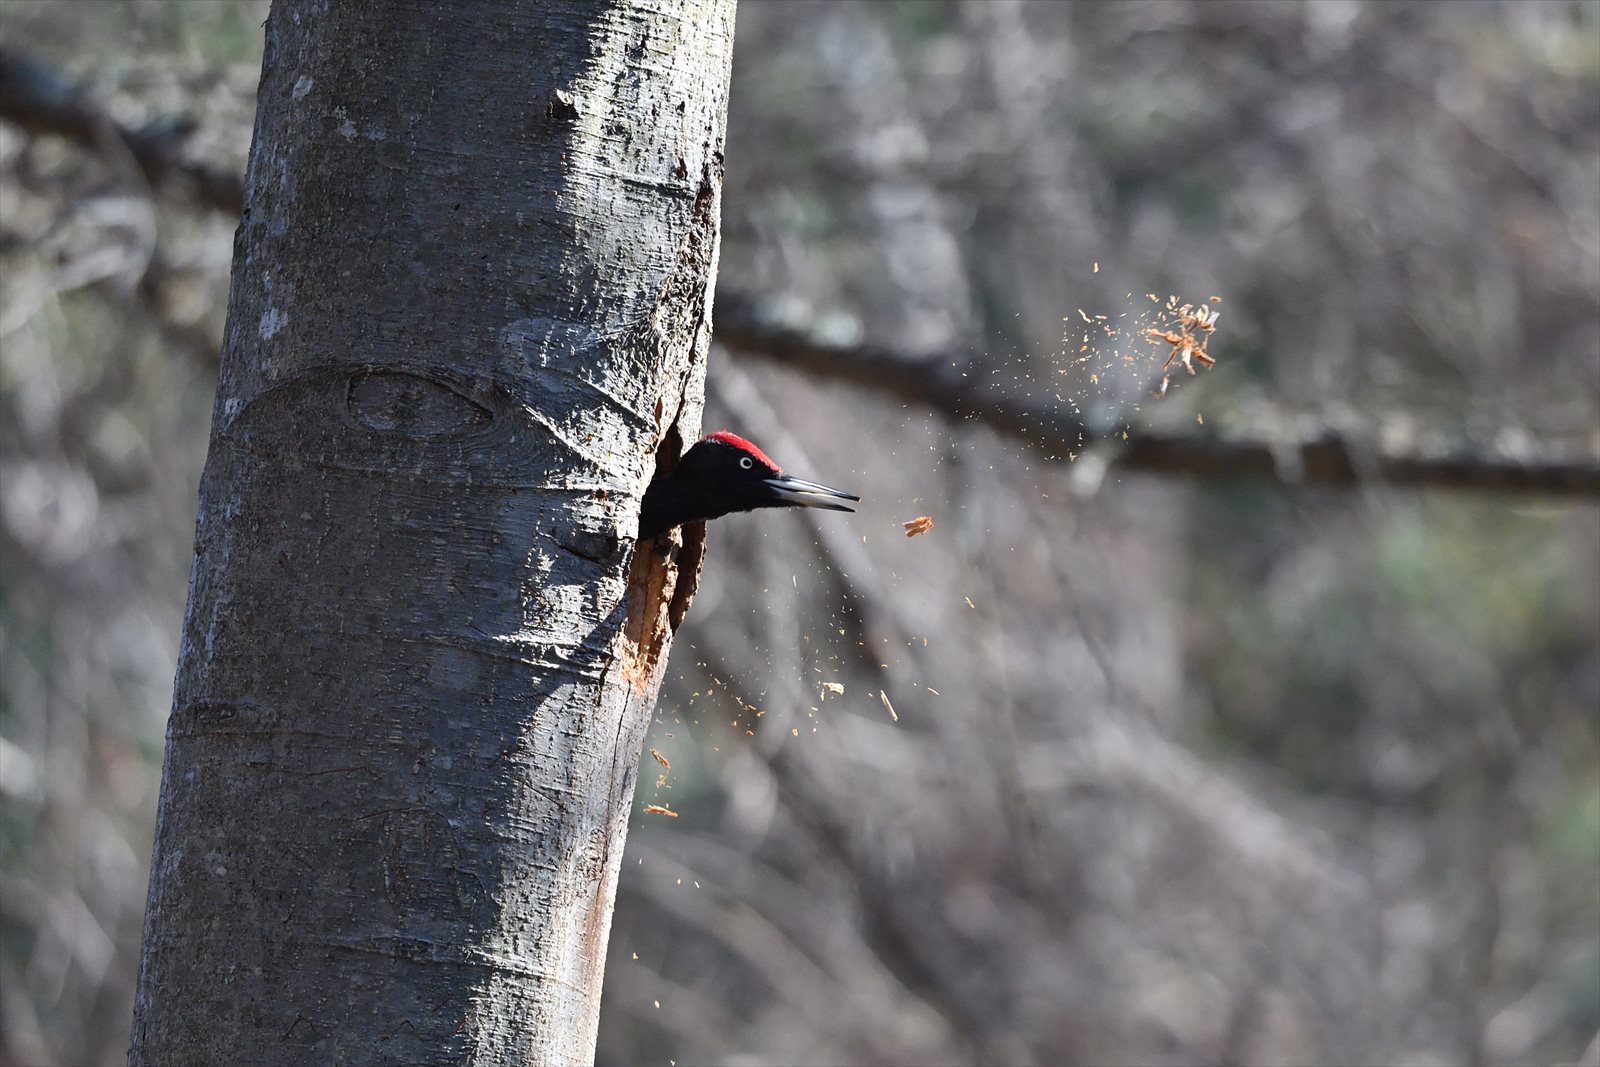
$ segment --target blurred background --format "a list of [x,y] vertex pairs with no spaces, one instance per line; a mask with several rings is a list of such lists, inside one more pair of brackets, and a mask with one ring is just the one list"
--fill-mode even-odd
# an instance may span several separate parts
[[[1338,430],[1354,443],[1407,449],[1440,440],[1490,463],[1545,450],[1600,454],[1600,2],[1014,2],[1010,0],[745,1],[738,16],[718,304],[756,324],[733,352],[714,352],[706,426],[747,433],[793,472],[860,492],[858,516],[743,515],[714,523],[703,588],[678,642],[650,744],[671,765],[643,775],[611,940],[599,1056],[607,1064],[1600,1064],[1600,510],[1593,495],[1405,488],[1373,472],[1352,489],[1295,483],[1292,462],[1270,477],[1205,478],[1118,467],[1121,442],[1159,432],[1192,444]],[[236,220],[212,183],[242,173],[253,117],[264,2],[3,0],[0,48],[50,67],[103,115],[70,138],[30,132],[8,101],[0,150],[0,1064],[116,1064],[124,1061],[155,803]],[[1008,397],[1037,427],[948,414],[837,374],[762,357],[761,324],[810,336],[837,358],[933,360],[980,395]],[[1219,309],[1213,368],[1150,397],[1164,355],[1136,335],[1169,295]],[[1070,451],[1028,444],[1066,424],[1084,430]],[[922,514],[933,530],[907,540],[899,523]]]

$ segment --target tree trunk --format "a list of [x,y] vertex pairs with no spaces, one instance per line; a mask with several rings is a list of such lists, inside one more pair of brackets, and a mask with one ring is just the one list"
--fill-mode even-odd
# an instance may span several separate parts
[[208,462],[202,479],[194,566],[166,753],[130,1058],[132,1064],[311,1063],[574,1063],[592,1060],[608,929],[638,761],[672,628],[686,605],[700,545],[632,548],[639,500],[649,479],[698,428],[718,234],[719,189],[735,0],[338,3],[279,0],[272,7]]

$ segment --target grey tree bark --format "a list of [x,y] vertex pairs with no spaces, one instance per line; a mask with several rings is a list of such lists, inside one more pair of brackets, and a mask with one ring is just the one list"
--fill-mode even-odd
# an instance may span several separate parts
[[634,549],[638,502],[649,479],[698,429],[716,262],[720,179],[735,0],[526,0],[516,3],[276,1],[271,13],[208,462],[202,479],[194,566],[167,744],[130,1057],[132,1064],[311,1063],[578,1063],[592,1060],[607,936],[637,764],[672,630],[687,604],[702,541]]

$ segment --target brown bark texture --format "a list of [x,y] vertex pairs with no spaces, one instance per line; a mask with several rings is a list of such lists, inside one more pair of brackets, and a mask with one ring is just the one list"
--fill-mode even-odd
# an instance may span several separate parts
[[545,0],[516,3],[331,3],[279,0],[271,10],[242,224],[236,239],[229,313],[164,767],[130,1063],[582,1063],[592,1059],[608,928],[638,760],[674,621],[681,617],[701,544],[633,547],[639,499],[661,456],[669,464],[699,425],[714,278],[734,0]]

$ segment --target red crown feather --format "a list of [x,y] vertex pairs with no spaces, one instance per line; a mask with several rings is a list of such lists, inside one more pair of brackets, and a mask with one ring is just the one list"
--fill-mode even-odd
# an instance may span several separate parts
[[781,468],[774,462],[759,448],[748,440],[725,430],[711,433],[705,436],[702,440],[713,440],[745,452],[773,471],[781,473]]

